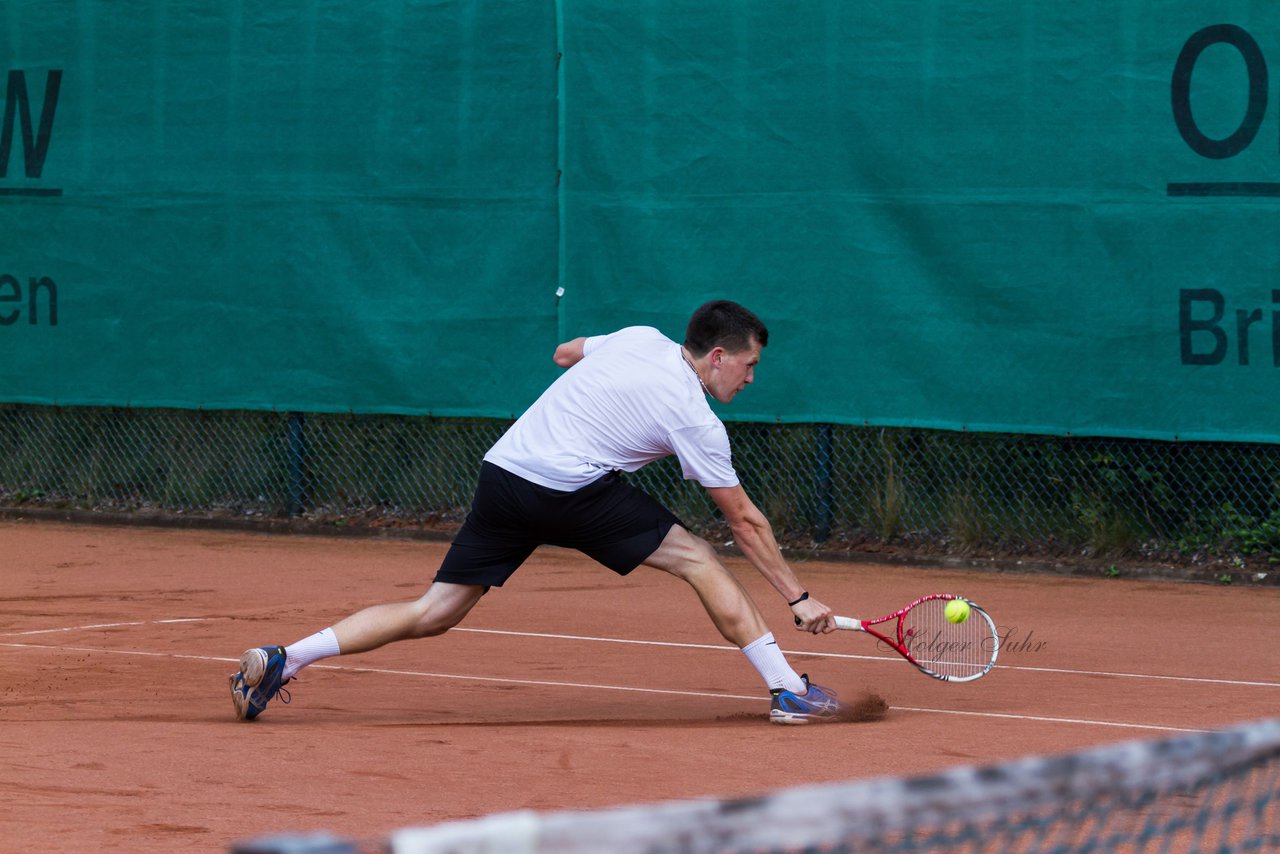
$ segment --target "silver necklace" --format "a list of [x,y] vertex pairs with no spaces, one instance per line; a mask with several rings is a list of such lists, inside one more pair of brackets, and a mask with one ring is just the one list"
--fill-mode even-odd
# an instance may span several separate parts
[[682,346],[680,350],[682,357],[692,372],[693,371],[706,395],[711,396],[711,393],[702,379],[695,366],[686,353]]

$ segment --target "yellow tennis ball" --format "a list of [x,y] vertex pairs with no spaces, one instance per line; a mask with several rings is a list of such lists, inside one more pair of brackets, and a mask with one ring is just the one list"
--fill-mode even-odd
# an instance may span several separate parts
[[955,599],[948,602],[945,608],[944,614],[947,620],[953,623],[958,624],[965,622],[968,618],[970,613],[970,607],[967,601],[960,599]]

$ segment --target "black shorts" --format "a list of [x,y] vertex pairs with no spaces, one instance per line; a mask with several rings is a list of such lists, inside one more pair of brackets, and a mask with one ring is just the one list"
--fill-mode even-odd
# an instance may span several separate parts
[[656,551],[673,525],[682,524],[673,513],[642,491],[623,482],[617,472],[609,474],[574,492],[565,492],[537,485],[484,461],[470,512],[442,564],[434,580],[466,585],[501,586],[539,545],[550,544],[579,550],[620,575],[627,575]]

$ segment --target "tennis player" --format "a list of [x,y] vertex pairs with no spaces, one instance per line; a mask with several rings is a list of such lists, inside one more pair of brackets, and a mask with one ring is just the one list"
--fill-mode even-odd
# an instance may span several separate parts
[[719,300],[700,306],[690,318],[683,346],[650,327],[629,327],[611,334],[571,340],[556,347],[554,363],[567,369],[485,454],[471,510],[426,593],[415,601],[374,605],[292,645],[250,648],[229,683],[238,719],[253,720],[301,669],[324,658],[366,652],[396,641],[439,635],[457,625],[491,587],[500,587],[541,543],[577,549],[622,576],[643,565],[667,572],[691,584],[722,637],[742,649],[771,692],[771,722],[802,724],[840,719],[843,709],[833,692],[809,681],[790,667],[755,603],[707,542],[688,531],[670,510],[619,476],[674,453],[686,478],[699,481],[722,511],[742,552],[789,606],[799,629],[817,634],[835,631],[832,610],[807,593],[780,552],[769,521],[747,496],[732,465],[727,430],[709,406],[707,396],[727,404],[750,382],[768,339],[768,329],[752,312],[734,302]]

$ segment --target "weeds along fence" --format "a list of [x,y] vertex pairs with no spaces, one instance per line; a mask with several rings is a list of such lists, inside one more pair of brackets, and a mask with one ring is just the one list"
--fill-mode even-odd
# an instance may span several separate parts
[[[736,464],[748,492],[773,522],[783,543],[808,548],[849,549],[895,543],[938,553],[1181,557],[1210,554],[1280,564],[1280,446],[1218,443],[1181,443],[838,426],[729,424]],[[466,514],[482,454],[510,423],[496,420],[358,415],[56,407],[0,405],[0,506],[256,517],[301,517],[341,525],[457,525]],[[722,541],[729,536],[712,502],[697,485],[682,480],[676,461],[668,458],[633,474],[631,480],[671,506],[690,527]]]

